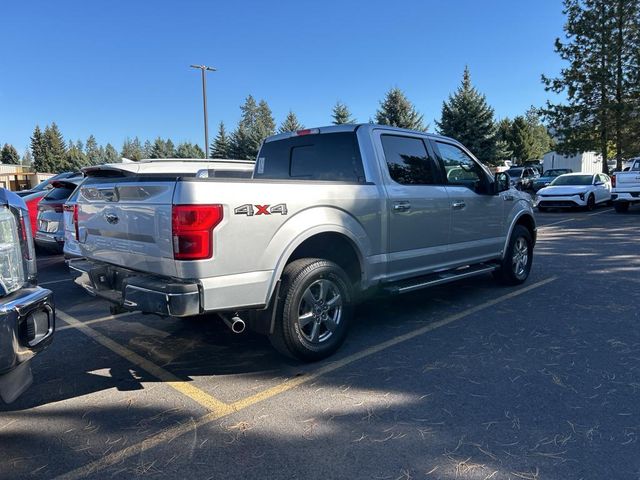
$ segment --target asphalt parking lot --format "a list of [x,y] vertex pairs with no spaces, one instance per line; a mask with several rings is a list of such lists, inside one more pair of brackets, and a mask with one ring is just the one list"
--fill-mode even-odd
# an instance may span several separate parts
[[514,288],[499,287],[490,275],[394,298],[376,299],[361,306],[346,345],[329,360],[305,366],[279,356],[264,338],[253,334],[233,335],[222,322],[206,318],[186,320],[131,313],[111,317],[106,303],[88,296],[70,281],[61,255],[39,258],[40,283],[55,291],[59,326],[53,345],[33,362],[35,384],[15,404],[0,406],[0,478],[272,478],[479,479],[640,478],[640,341],[639,208],[621,216],[608,207],[592,212],[552,212],[538,215],[539,231],[532,275],[525,285]]

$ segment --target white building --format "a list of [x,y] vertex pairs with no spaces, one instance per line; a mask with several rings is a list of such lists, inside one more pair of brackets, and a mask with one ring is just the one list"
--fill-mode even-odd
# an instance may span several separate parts
[[553,151],[546,153],[543,157],[543,168],[545,171],[551,169],[566,168],[570,169],[574,172],[599,173],[603,172],[603,165],[602,156],[594,152],[584,152],[573,155],[563,155]]

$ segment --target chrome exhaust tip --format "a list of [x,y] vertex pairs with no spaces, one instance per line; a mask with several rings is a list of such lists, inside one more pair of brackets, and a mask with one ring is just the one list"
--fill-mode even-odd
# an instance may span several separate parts
[[219,315],[227,326],[228,326],[233,333],[238,334],[245,332],[246,325],[244,321],[239,316],[235,315],[230,319],[227,315],[223,314],[219,314]]

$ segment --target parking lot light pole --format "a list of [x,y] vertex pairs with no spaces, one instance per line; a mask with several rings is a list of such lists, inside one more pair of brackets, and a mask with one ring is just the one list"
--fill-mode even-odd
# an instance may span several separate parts
[[208,126],[207,106],[206,89],[206,71],[216,71],[215,68],[204,65],[190,65],[191,68],[201,69],[202,83],[203,99],[204,121],[205,143],[205,158],[209,158]]

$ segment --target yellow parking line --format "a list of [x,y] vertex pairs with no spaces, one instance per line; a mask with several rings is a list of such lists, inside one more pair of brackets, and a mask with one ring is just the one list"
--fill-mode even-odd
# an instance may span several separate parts
[[[136,311],[128,312],[119,314],[106,316],[91,320],[80,322],[84,325],[90,325],[107,321],[111,320],[118,319],[141,313]],[[56,328],[56,331],[61,331],[69,329],[77,329],[77,326],[68,324],[68,325]]]
[[288,380],[276,386],[227,406],[227,413],[222,410],[210,413],[196,419],[162,431],[140,442],[113,453],[59,476],[56,480],[73,480],[85,477],[117,463],[121,463],[132,456],[140,454],[232,413],[238,412],[248,407],[271,398],[315,379],[320,376],[344,367],[352,363],[436,329],[440,328],[478,312],[543,286],[558,279],[553,276],[486,302],[415,330],[366,349],[320,368],[311,373]]
[[84,323],[57,309],[56,316],[71,326],[75,328],[105,347],[163,382],[170,387],[183,394],[214,413],[223,415],[232,412],[231,407],[225,403],[208,394],[190,383],[181,379],[145,358],[121,345],[95,330]]

